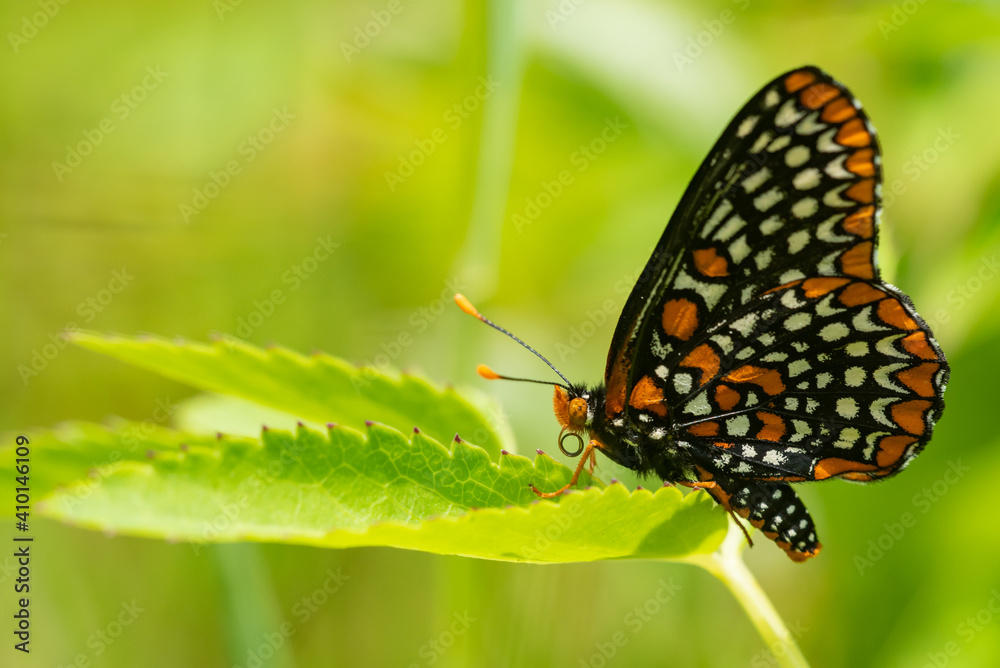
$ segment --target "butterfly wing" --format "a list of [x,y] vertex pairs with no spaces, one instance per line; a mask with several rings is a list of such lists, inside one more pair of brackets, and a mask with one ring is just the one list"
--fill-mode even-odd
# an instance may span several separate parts
[[683,445],[702,453],[708,472],[774,481],[816,479],[834,476],[863,480],[886,476],[902,468],[927,441],[942,409],[949,368],[929,329],[903,294],[882,282],[874,260],[881,175],[875,133],[851,92],[818,69],[808,67],[783,74],[759,91],[732,120],[694,177],[626,304],[614,336],[605,374],[607,418],[626,421],[640,430],[670,413]]

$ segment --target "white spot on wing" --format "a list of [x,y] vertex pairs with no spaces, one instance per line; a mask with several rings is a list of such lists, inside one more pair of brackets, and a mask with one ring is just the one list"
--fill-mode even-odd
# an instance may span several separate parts
[[786,318],[785,319],[785,328],[790,332],[794,332],[808,326],[812,321],[812,316],[807,313],[803,312],[801,313],[794,313]]
[[724,242],[730,239],[741,229],[747,224],[739,215],[734,215],[728,219],[725,224],[721,226],[713,238],[716,240]]
[[768,151],[773,153],[781,150],[790,144],[791,140],[790,135],[784,134],[773,140],[767,148]]
[[[852,419],[856,417],[858,413],[858,405],[856,399],[849,397],[843,397],[837,400],[836,411],[840,416],[846,419]],[[857,430],[854,430],[855,434],[855,441],[858,437]]]
[[673,379],[674,387],[678,394],[685,396],[690,393],[693,379],[691,375],[686,373],[679,373],[674,375]]
[[737,137],[742,138],[748,136],[755,126],[759,119],[759,116],[750,116],[742,121],[737,130]]
[[829,126],[827,124],[817,122],[819,117],[819,109],[808,115],[808,116],[798,123],[795,129],[797,134],[808,136],[824,129]]
[[750,254],[751,250],[746,240],[746,235],[741,235],[738,239],[730,244],[728,248],[730,255],[736,265],[740,263]]
[[772,215],[760,224],[760,229],[763,235],[770,235],[782,228],[784,222],[776,215]]
[[702,391],[697,394],[692,400],[688,401],[684,408],[685,412],[696,416],[702,416],[710,414],[712,409],[708,402],[706,392]]
[[864,383],[866,376],[866,371],[861,367],[855,366],[847,369],[845,373],[845,384],[850,387],[859,387]]
[[798,172],[793,178],[793,184],[796,189],[801,190],[806,190],[814,188],[819,185],[821,178],[819,170],[813,167],[809,167]]
[[784,193],[776,185],[754,199],[754,206],[758,211],[765,212],[784,198]]
[[850,330],[844,323],[836,322],[828,325],[819,332],[820,337],[824,340],[830,342],[840,340],[849,334]]
[[732,436],[744,436],[748,433],[750,425],[749,417],[746,415],[740,415],[726,420],[727,433]]
[[810,363],[806,360],[796,360],[788,365],[789,377],[795,377],[809,370],[811,367]]
[[824,171],[828,176],[839,179],[853,179],[857,175],[855,175],[844,168],[843,164],[848,156],[846,153],[838,156],[832,160],[824,167]]
[[828,153],[844,151],[845,147],[837,143],[834,139],[838,131],[838,127],[834,127],[820,135],[816,145],[820,152]]
[[810,154],[808,147],[801,145],[796,145],[787,151],[785,155],[785,162],[788,167],[796,168],[802,165],[809,160]]
[[802,229],[795,232],[788,237],[788,252],[791,254],[795,254],[801,251],[808,243],[810,239],[809,231],[805,229]]
[[771,171],[766,167],[762,167],[762,168],[745,178],[741,184],[747,194],[756,190],[771,177]]
[[797,122],[804,116],[805,112],[797,107],[795,98],[790,98],[782,106],[779,110],[775,118],[775,124],[779,127],[787,127]]

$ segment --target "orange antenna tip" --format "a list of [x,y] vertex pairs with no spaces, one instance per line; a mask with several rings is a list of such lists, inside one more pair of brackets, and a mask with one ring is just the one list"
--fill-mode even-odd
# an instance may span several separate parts
[[482,378],[490,380],[494,380],[501,379],[501,376],[485,365],[481,364],[477,366],[477,372]]
[[477,318],[482,320],[482,317],[476,308],[471,303],[468,299],[461,294],[455,294],[454,298],[456,303],[464,312]]

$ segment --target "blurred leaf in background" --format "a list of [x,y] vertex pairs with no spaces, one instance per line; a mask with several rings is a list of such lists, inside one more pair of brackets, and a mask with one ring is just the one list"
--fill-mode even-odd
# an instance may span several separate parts
[[[815,665],[994,665],[1000,655],[996,524],[988,494],[1000,469],[994,413],[1000,326],[1000,134],[995,131],[1000,61],[1000,8],[990,2],[792,2],[712,1],[300,2],[266,5],[228,0],[131,5],[13,0],[0,6],[4,50],[0,73],[0,299],[4,305],[2,426],[6,432],[112,414],[143,422],[192,395],[189,388],[66,345],[59,333],[72,328],[205,339],[212,331],[305,351],[319,349],[379,368],[419,368],[438,383],[475,384],[474,363],[488,362],[504,373],[540,376],[546,369],[510,342],[460,316],[449,299],[458,290],[551,358],[571,379],[598,381],[617,314],[686,183],[728,119],[760,85],[793,66],[816,63],[852,88],[878,129],[884,156],[885,198],[880,259],[889,280],[909,293],[940,339],[954,370],[945,414],[932,443],[904,474],[872,487],[835,482],[801,489],[826,544],[821,558],[797,567],[773,550],[754,549],[747,558]],[[243,545],[198,555],[189,546],[96,534],[40,520],[36,528],[35,649],[23,665],[71,665],[81,657],[95,665],[248,665],[254,655],[267,665],[630,665],[773,665],[777,648],[765,648],[727,591],[700,571],[657,562],[524,566],[369,548],[334,552],[305,547]],[[557,431],[546,390],[485,385],[501,401],[523,453],[553,446]],[[0,558],[0,584],[9,593],[14,558]],[[635,479],[604,461],[599,474],[636,484]],[[612,642],[614,659],[599,655]]]

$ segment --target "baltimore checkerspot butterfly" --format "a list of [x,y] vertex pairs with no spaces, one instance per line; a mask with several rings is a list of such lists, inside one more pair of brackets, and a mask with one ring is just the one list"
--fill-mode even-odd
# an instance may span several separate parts
[[[811,516],[789,483],[837,478],[863,483],[880,480],[901,471],[925,446],[942,411],[949,370],[944,354],[905,293],[882,281],[875,258],[880,208],[881,168],[875,132],[855,97],[843,86],[815,67],[803,67],[782,75],[764,87],[737,113],[695,174],[624,307],[612,339],[603,384],[594,387],[572,384],[547,361],[565,383],[555,384],[554,411],[561,426],[560,449],[570,456],[582,455],[570,486],[597,450],[640,475],[656,474],[665,482],[704,489],[731,514],[739,514],[799,562],[816,555],[821,548]],[[455,295],[460,307],[541,355],[481,315],[462,295]],[[580,448],[570,453],[563,446],[567,436],[577,436]],[[528,380],[502,376],[480,366],[483,377]],[[564,489],[538,495],[551,498]]]

